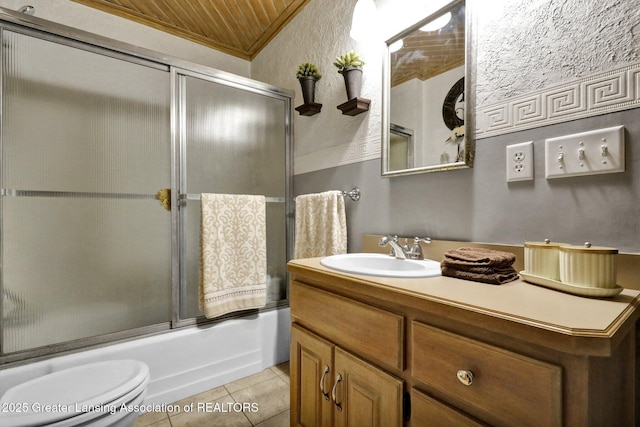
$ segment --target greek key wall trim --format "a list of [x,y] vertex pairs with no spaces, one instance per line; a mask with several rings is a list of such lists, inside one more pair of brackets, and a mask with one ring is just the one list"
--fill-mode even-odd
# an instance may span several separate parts
[[522,96],[511,98],[502,102],[478,107],[476,111],[477,115],[477,126],[476,137],[479,139],[524,130],[577,119],[640,107],[640,62],[633,64],[526,94]]

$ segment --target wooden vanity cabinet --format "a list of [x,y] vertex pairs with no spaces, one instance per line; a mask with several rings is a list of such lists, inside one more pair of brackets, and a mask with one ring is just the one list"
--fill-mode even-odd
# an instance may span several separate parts
[[291,355],[291,426],[352,426],[409,427],[496,426],[568,427],[637,426],[636,325],[640,292],[627,289],[616,299],[597,300],[569,295],[517,281],[499,287],[449,278],[405,279],[376,278],[338,273],[321,266],[318,259],[290,261]]

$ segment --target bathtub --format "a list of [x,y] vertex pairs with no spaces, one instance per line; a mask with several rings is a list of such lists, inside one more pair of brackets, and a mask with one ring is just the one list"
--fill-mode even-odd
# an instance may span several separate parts
[[187,397],[259,372],[270,366],[289,360],[290,324],[290,308],[281,308],[238,319],[233,319],[209,326],[188,327],[148,337],[141,338],[44,360],[21,366],[0,370],[0,396],[13,386],[34,378],[62,369],[91,362],[120,359],[136,359],[144,362],[150,367],[150,379],[145,404],[171,403]]

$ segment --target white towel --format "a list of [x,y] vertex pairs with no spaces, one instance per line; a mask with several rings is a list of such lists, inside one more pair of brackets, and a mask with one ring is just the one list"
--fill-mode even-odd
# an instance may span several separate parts
[[296,196],[296,203],[295,250],[294,259],[333,255],[347,253],[347,234],[344,198],[341,191],[329,191],[327,192]]
[[218,194],[201,194],[201,241],[200,264],[200,308],[208,319],[231,312],[262,307],[266,304],[266,280],[267,276],[266,255],[266,213],[264,196]]

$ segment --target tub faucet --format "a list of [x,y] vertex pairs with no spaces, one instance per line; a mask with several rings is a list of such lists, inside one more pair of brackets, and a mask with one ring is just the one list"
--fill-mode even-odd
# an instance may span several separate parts
[[390,244],[391,248],[391,252],[390,255],[398,259],[406,259],[405,251],[398,243],[398,239],[397,235],[386,235],[381,238],[379,242],[379,246],[384,247]]

